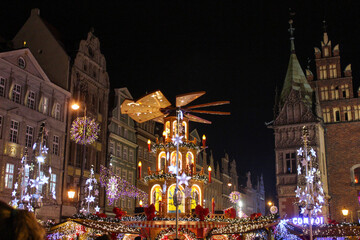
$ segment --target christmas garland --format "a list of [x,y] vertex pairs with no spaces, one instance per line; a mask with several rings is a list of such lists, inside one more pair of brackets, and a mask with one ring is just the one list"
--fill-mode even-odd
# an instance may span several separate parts
[[[166,173],[158,174],[155,173],[144,177],[144,181],[146,182],[154,180],[165,180],[176,179],[176,174],[168,173]],[[200,175],[198,172],[197,174],[192,176],[191,179],[194,180],[198,181],[202,181],[206,184],[208,181],[208,177],[205,175]]]
[[[162,143],[156,144],[152,144],[151,149],[152,152],[155,153],[156,153],[157,150],[160,150],[172,148],[176,148],[177,147],[173,142],[169,142],[164,144]],[[190,149],[194,149],[195,150],[200,151],[200,147],[195,144],[191,142],[183,142],[178,144],[180,148],[182,147]]]
[[[167,228],[169,229],[162,230],[155,239],[156,240],[160,240],[164,238],[166,236],[171,234],[175,234],[176,233],[176,229],[172,228]],[[188,239],[194,240],[198,239],[196,237],[196,234],[189,230],[185,228],[179,228],[178,232],[183,234],[187,235]]]

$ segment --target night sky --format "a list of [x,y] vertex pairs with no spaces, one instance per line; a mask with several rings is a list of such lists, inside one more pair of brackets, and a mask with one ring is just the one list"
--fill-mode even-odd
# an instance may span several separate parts
[[[360,1],[271,1],[267,0],[235,1],[184,1],[134,1],[62,1],[50,4],[13,1],[3,2],[0,8],[0,36],[11,40],[29,16],[31,8],[40,8],[41,17],[58,29],[61,35],[61,39],[70,53],[75,54],[80,39],[85,39],[90,28],[94,27],[96,36],[100,39],[102,52],[105,56],[111,84],[111,88],[127,87],[135,99],[155,90],[161,90],[171,103],[175,103],[175,95],[204,90],[207,94],[192,103],[196,104],[221,100],[230,100],[231,104],[212,108],[208,110],[231,111],[231,116],[197,115],[214,122],[210,125],[192,124],[190,128],[197,128],[200,134],[207,134],[207,144],[218,161],[226,151],[231,159],[236,159],[239,173],[243,176],[240,180],[244,181],[246,171],[252,171],[254,182],[257,175],[264,174],[267,199],[275,199],[275,177],[274,142],[273,131],[265,126],[265,122],[273,121],[273,108],[276,86],[280,92],[286,73],[290,50],[288,29],[289,7],[296,12],[294,20],[296,53],[303,69],[307,66],[307,58],[313,58],[313,47],[320,47],[323,31],[323,19],[327,21],[327,31],[333,47],[339,42],[343,70],[347,64],[352,63],[355,91],[359,86],[360,20]],[[314,61],[309,64],[314,73]]]

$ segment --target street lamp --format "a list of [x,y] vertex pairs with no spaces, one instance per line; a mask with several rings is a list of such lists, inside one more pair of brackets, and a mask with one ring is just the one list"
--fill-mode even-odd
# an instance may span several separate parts
[[233,184],[229,182],[227,185],[229,186],[227,187],[231,187],[232,185]]
[[74,199],[75,195],[75,191],[73,189],[69,189],[67,193],[68,194],[68,198],[72,201]]
[[270,208],[273,204],[273,202],[272,201],[268,201],[268,205]]

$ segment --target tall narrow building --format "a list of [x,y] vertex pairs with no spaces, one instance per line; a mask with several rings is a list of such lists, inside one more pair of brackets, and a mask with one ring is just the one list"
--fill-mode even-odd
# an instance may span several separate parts
[[[351,64],[346,66],[343,75],[341,70],[339,44],[333,47],[325,30],[321,44],[321,49],[315,47],[316,79],[308,69],[307,73],[307,77],[311,85],[318,93],[322,114],[322,118],[324,122],[326,131],[325,139],[326,141],[326,150],[327,168],[319,169],[328,174],[330,202],[329,200],[330,212],[330,217],[339,221],[344,220],[341,211],[345,206],[350,212],[349,216],[355,221],[360,220],[360,207],[359,203],[360,195],[360,152],[358,151],[360,144],[360,103],[359,98],[354,96],[352,77]],[[325,159],[324,155],[321,159]],[[357,94],[359,96],[359,89]]]
[[[310,134],[310,144],[317,153],[320,169],[326,169],[324,134],[323,125],[318,115],[314,93],[306,78],[297,58],[295,51],[294,36],[293,38],[294,29],[292,26],[292,20],[289,20],[290,26],[289,31],[291,35],[290,39],[291,49],[289,63],[281,94],[275,105],[275,114],[273,122],[268,126],[274,130],[275,142],[276,172],[276,181],[277,193],[279,204],[279,212],[281,217],[287,216],[288,217],[296,216],[300,213],[296,204],[295,191],[297,184],[297,172],[298,160],[297,151],[301,146],[301,137],[302,127],[306,126]],[[327,193],[327,183],[326,172],[322,171],[321,176],[325,193]],[[326,208],[323,208],[323,215],[327,214]]]

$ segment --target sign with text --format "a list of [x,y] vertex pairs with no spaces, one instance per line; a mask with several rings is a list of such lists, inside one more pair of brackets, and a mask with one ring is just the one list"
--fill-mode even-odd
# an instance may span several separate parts
[[[291,219],[292,223],[296,225],[306,225],[310,224],[309,219],[308,217],[295,217]],[[311,224],[314,225],[319,225],[324,224],[324,218],[322,216],[318,216],[320,217],[311,218]]]

